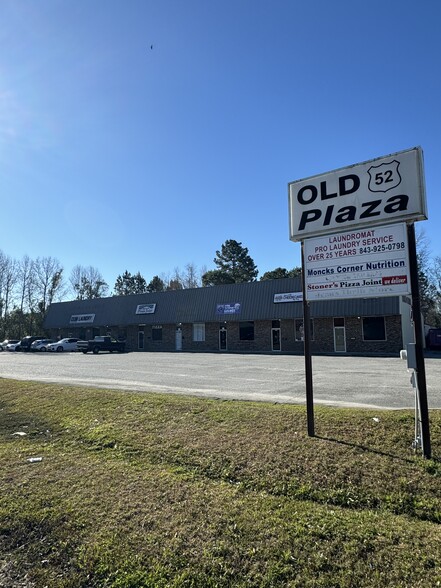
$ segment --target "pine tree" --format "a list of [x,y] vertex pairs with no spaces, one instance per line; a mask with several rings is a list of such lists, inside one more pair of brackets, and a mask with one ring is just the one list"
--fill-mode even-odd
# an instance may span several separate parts
[[248,249],[242,246],[242,243],[232,240],[226,240],[222,246],[220,251],[216,251],[216,255],[214,262],[218,269],[209,271],[203,275],[202,280],[204,286],[234,283],[250,282],[255,281],[258,274],[258,270],[253,260],[248,253]]

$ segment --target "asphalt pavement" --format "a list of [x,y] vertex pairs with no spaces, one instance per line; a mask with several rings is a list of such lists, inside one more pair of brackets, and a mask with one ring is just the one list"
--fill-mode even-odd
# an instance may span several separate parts
[[[138,391],[182,394],[213,398],[305,404],[305,372],[303,356],[193,353],[131,353],[123,354],[39,353],[1,352],[0,357],[0,377]],[[406,362],[399,358],[336,356],[315,356],[312,358],[314,402],[318,404],[389,409],[413,408],[415,396]],[[441,408],[441,356],[425,359],[428,400],[429,408]]]

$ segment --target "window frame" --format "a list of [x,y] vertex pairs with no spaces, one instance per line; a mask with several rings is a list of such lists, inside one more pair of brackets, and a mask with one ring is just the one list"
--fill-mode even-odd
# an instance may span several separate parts
[[[161,341],[162,343],[163,337],[163,330],[162,325],[156,325],[152,326],[152,341]],[[157,333],[157,335],[154,335],[154,333]]]
[[206,332],[206,327],[205,323],[193,323],[192,327],[192,338],[193,342],[205,342]]

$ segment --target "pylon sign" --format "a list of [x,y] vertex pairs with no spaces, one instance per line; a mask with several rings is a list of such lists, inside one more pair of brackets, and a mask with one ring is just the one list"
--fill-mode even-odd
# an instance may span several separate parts
[[411,149],[289,183],[289,207],[290,239],[295,242],[315,236],[336,233],[370,225],[380,225],[406,221],[423,220],[427,219],[422,153],[421,147]]
[[421,444],[424,456],[430,459],[431,453],[428,409],[423,347],[422,327],[414,221],[427,219],[422,150],[417,147],[344,168],[290,183],[288,187],[290,240],[302,242],[302,261],[305,373],[308,435],[314,437],[313,396],[309,302],[317,300],[411,294],[415,344],[415,368],[421,426]]

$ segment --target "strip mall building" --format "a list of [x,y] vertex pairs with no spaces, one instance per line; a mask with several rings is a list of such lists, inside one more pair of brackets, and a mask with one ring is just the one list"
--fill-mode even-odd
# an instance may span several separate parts
[[[116,338],[126,340],[127,350],[144,352],[163,351],[265,353],[303,353],[303,306],[301,300],[301,278],[283,279],[210,287],[56,303],[50,305],[45,322],[45,329],[55,338],[71,336],[89,340],[98,335],[110,334]],[[379,298],[332,300],[310,302],[312,340],[310,349],[314,353],[378,354],[397,355],[412,340],[410,318],[410,299],[400,296]]]

